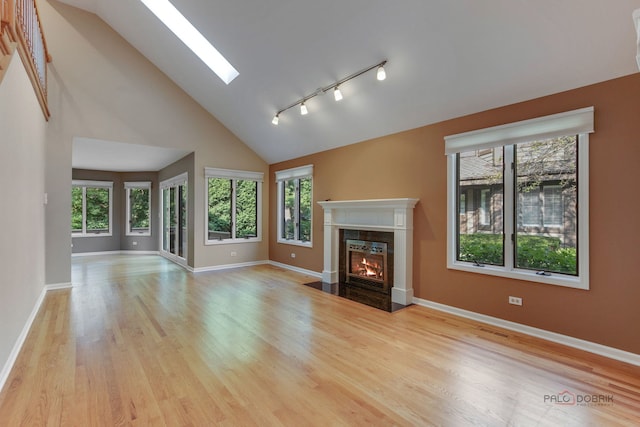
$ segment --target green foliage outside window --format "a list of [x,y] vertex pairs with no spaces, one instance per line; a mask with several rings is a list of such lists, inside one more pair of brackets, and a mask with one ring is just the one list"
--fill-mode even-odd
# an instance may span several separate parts
[[237,180],[237,186],[236,209],[236,238],[242,238],[257,237],[257,194],[258,184],[256,181],[244,180]]
[[231,238],[231,228],[232,224],[231,211],[231,200],[232,180],[220,178],[208,178],[208,231],[219,233],[227,238]]
[[[110,188],[74,186],[72,189],[71,224],[73,232],[83,232],[83,221],[85,221],[85,230],[92,233],[109,231]],[[85,199],[83,213],[83,194]]]
[[83,194],[82,187],[72,187],[72,207],[71,211],[72,215],[72,232],[82,232],[83,228]]
[[[283,182],[283,190],[284,198],[283,202],[282,235],[282,239],[292,240],[296,240],[296,219],[298,222],[298,241],[307,242],[311,240],[312,185],[311,177],[307,178],[295,179]],[[296,206],[298,210],[296,213]]]
[[150,209],[149,202],[150,198],[149,196],[150,190],[147,188],[129,188],[130,214],[130,224],[131,230],[149,229],[149,217]]
[[105,188],[86,188],[86,227],[87,231],[109,231],[109,189]]
[[477,233],[473,234],[460,234],[459,261],[476,262],[481,264],[500,265],[504,265],[503,252],[503,234],[492,234]]
[[577,275],[577,249],[574,247],[562,247],[561,242],[559,238],[540,236],[527,236],[519,235],[517,238],[517,265],[522,268],[547,271],[573,275]]
[[[210,240],[233,238],[234,225],[232,212],[233,200],[233,180],[225,178],[208,178],[208,228]],[[258,233],[257,203],[258,181],[237,179],[235,185],[236,189],[235,202],[235,238],[246,238],[257,237]]]
[[296,189],[296,181],[294,180],[284,181],[284,186],[283,227],[282,234],[284,239],[291,240],[295,239],[295,211]]
[[300,179],[300,221],[299,240],[306,242],[311,241],[311,218],[312,204],[311,197],[312,191],[311,178]]
[[[575,275],[577,274],[577,252],[575,248],[563,248],[559,238],[542,236],[532,236],[520,235],[517,241],[517,265],[522,268]],[[474,234],[460,235],[459,260],[473,262],[477,261],[482,264],[503,265],[503,234],[490,234],[476,233]]]

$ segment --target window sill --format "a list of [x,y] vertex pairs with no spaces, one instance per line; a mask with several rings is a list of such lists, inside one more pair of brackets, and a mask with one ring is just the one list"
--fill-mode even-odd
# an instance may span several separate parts
[[279,239],[278,238],[277,243],[304,247],[311,248],[313,247],[312,242],[306,242],[293,240]]
[[247,238],[249,239],[241,238],[237,238],[235,239],[210,240],[206,240],[205,243],[206,246],[210,246],[230,244],[256,243],[261,242],[263,238]]
[[502,277],[539,283],[585,290],[589,290],[589,285],[588,278],[563,275],[558,273],[553,273],[549,276],[545,276],[537,275],[535,271],[515,269],[510,270],[503,267],[487,265],[481,266],[476,266],[470,263],[462,262],[448,263],[447,268],[455,270]]
[[112,237],[112,233],[85,233],[87,234],[79,233],[74,233],[73,235],[72,233],[72,238],[97,237]]

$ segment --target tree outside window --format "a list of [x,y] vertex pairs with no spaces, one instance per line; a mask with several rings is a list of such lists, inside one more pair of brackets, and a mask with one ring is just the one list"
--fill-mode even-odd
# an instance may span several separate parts
[[205,173],[207,177],[207,234],[206,239],[208,244],[238,241],[257,240],[261,239],[260,230],[260,224],[262,173],[235,171],[212,168],[206,168]]
[[307,246],[311,246],[312,234],[312,179],[313,165],[300,167],[276,172],[276,179],[278,186],[278,242]]
[[147,236],[151,235],[151,226],[150,222],[151,216],[151,182],[125,182],[127,204],[126,208],[128,221],[126,235],[142,235]]
[[74,181],[72,184],[72,204],[71,208],[72,216],[71,220],[72,232],[74,236],[111,235],[111,216],[112,182],[82,181]]

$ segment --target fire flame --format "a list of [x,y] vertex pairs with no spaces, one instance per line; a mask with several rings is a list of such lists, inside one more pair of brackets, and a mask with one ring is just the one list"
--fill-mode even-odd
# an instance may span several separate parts
[[362,266],[361,271],[361,275],[369,277],[382,278],[382,266],[378,263],[374,262],[370,262],[364,257],[361,262]]

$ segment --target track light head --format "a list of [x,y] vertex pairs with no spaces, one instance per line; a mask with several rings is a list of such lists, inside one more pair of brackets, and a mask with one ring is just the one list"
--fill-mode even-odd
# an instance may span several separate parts
[[307,107],[306,106],[304,102],[302,102],[300,106],[300,111],[301,115],[307,115],[308,113]]
[[334,97],[335,101],[339,101],[343,99],[343,96],[338,86],[336,86],[334,90]]
[[279,121],[279,114],[277,114],[273,117],[272,122],[273,125],[278,125]]
[[377,70],[377,79],[378,81],[382,81],[386,79],[386,73],[384,67],[384,65],[380,65]]

